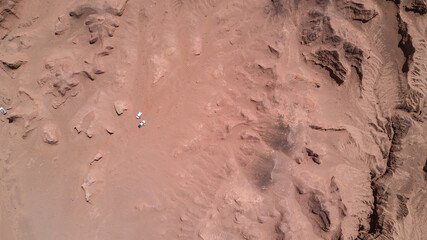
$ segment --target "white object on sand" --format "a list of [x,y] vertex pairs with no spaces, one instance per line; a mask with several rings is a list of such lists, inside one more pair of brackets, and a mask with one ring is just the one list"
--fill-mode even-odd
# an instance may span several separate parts
[[142,114],[142,112],[139,112],[136,117],[136,119],[140,119],[140,118]]
[[0,112],[4,115],[6,115],[7,112],[6,111],[3,107],[0,107]]
[[146,124],[146,122],[147,121],[143,120],[139,123],[138,128],[140,128]]

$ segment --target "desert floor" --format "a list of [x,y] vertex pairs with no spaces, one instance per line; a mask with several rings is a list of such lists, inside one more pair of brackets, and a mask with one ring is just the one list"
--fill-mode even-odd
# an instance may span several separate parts
[[[6,112],[0,115],[0,240],[135,240],[178,239],[227,240],[376,239],[427,240],[427,218],[427,9],[425,0],[304,0],[81,0],[73,1],[25,0],[0,0],[0,105]],[[143,119],[146,125],[137,127]],[[135,117],[141,111],[141,120]]]

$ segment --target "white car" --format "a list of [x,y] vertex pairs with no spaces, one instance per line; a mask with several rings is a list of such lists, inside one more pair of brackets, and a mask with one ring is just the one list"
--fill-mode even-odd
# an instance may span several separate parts
[[136,119],[140,119],[140,118],[142,114],[142,112],[139,112],[136,117]]
[[4,115],[6,115],[7,112],[6,111],[3,107],[0,107],[0,112]]
[[139,123],[138,128],[140,128],[146,124],[146,122],[147,121],[143,120]]

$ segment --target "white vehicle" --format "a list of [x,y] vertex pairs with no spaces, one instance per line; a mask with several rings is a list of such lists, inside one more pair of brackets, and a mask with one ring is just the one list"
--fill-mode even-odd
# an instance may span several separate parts
[[139,123],[138,128],[140,128],[146,124],[146,122],[147,121],[143,120]]
[[7,112],[6,111],[3,107],[0,107],[0,112],[4,115],[6,115]]
[[136,117],[136,119],[140,119],[142,114],[142,112],[139,112]]

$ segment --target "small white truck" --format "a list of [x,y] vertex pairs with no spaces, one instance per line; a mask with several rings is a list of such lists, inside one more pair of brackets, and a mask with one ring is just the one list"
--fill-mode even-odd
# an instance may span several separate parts
[[136,119],[140,119],[142,114],[142,112],[139,112],[136,117]]
[[147,121],[143,120],[139,123],[138,128],[140,128],[146,124],[146,122]]
[[4,115],[8,114],[7,113],[6,110],[2,107],[0,107],[0,112]]

